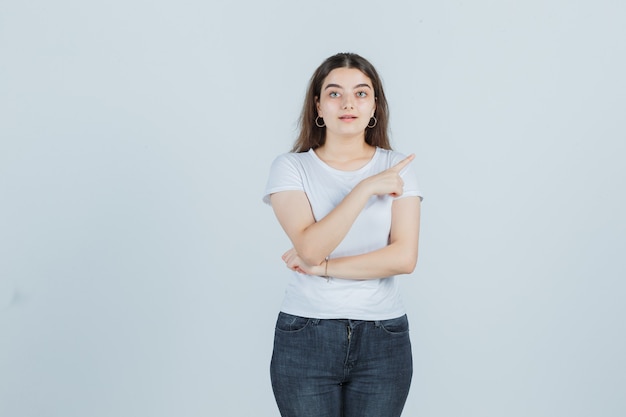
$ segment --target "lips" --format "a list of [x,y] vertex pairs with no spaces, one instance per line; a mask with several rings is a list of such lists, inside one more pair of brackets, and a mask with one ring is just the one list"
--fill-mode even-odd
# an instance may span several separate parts
[[356,119],[357,117],[353,115],[344,115],[339,117],[340,120],[349,120]]

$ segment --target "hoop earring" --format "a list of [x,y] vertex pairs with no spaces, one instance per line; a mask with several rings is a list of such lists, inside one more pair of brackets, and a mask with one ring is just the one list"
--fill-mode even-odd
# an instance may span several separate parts
[[[325,123],[321,117],[319,116],[317,116],[315,120],[315,125],[320,128],[321,128],[325,127]],[[321,119],[322,120],[322,124],[321,125],[318,123],[318,119]]]
[[377,125],[377,121],[376,117],[372,116],[369,122],[371,123],[372,119],[374,120],[374,123],[371,125],[368,123],[367,127],[371,129],[372,128],[373,128]]

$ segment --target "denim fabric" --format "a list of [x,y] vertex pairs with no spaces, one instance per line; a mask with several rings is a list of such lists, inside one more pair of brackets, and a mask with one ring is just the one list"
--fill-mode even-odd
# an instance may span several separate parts
[[412,375],[412,358],[407,315],[395,319],[378,321],[332,320],[305,318],[280,312],[276,324],[274,346],[270,370],[273,390],[282,417],[400,417],[408,394]]

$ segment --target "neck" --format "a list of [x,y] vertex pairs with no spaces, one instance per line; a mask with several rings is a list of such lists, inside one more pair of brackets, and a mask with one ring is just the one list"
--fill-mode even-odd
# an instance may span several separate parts
[[327,140],[325,144],[314,151],[320,159],[330,166],[338,170],[351,171],[358,170],[369,162],[375,154],[376,148],[367,144],[362,138],[359,140],[342,140],[338,141],[334,140]]
[[371,157],[375,147],[372,146],[366,143],[363,136],[347,138],[333,138],[327,137],[324,145],[316,149],[316,153],[323,159],[342,161]]

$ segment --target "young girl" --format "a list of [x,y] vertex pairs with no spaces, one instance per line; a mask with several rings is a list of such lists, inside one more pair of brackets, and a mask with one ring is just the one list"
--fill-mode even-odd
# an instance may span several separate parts
[[400,416],[408,393],[412,375],[412,358],[408,322],[398,289],[397,275],[413,273],[417,260],[421,195],[412,166],[413,154],[407,157],[391,150],[388,135],[388,109],[380,78],[372,65],[358,54],[340,53],[325,60],[311,77],[300,121],[300,134],[291,152],[278,156],[273,163],[263,200],[272,206],[278,221],[294,246],[281,256],[287,267],[293,271],[276,324],[271,370],[272,386],[282,417],[385,417]]

